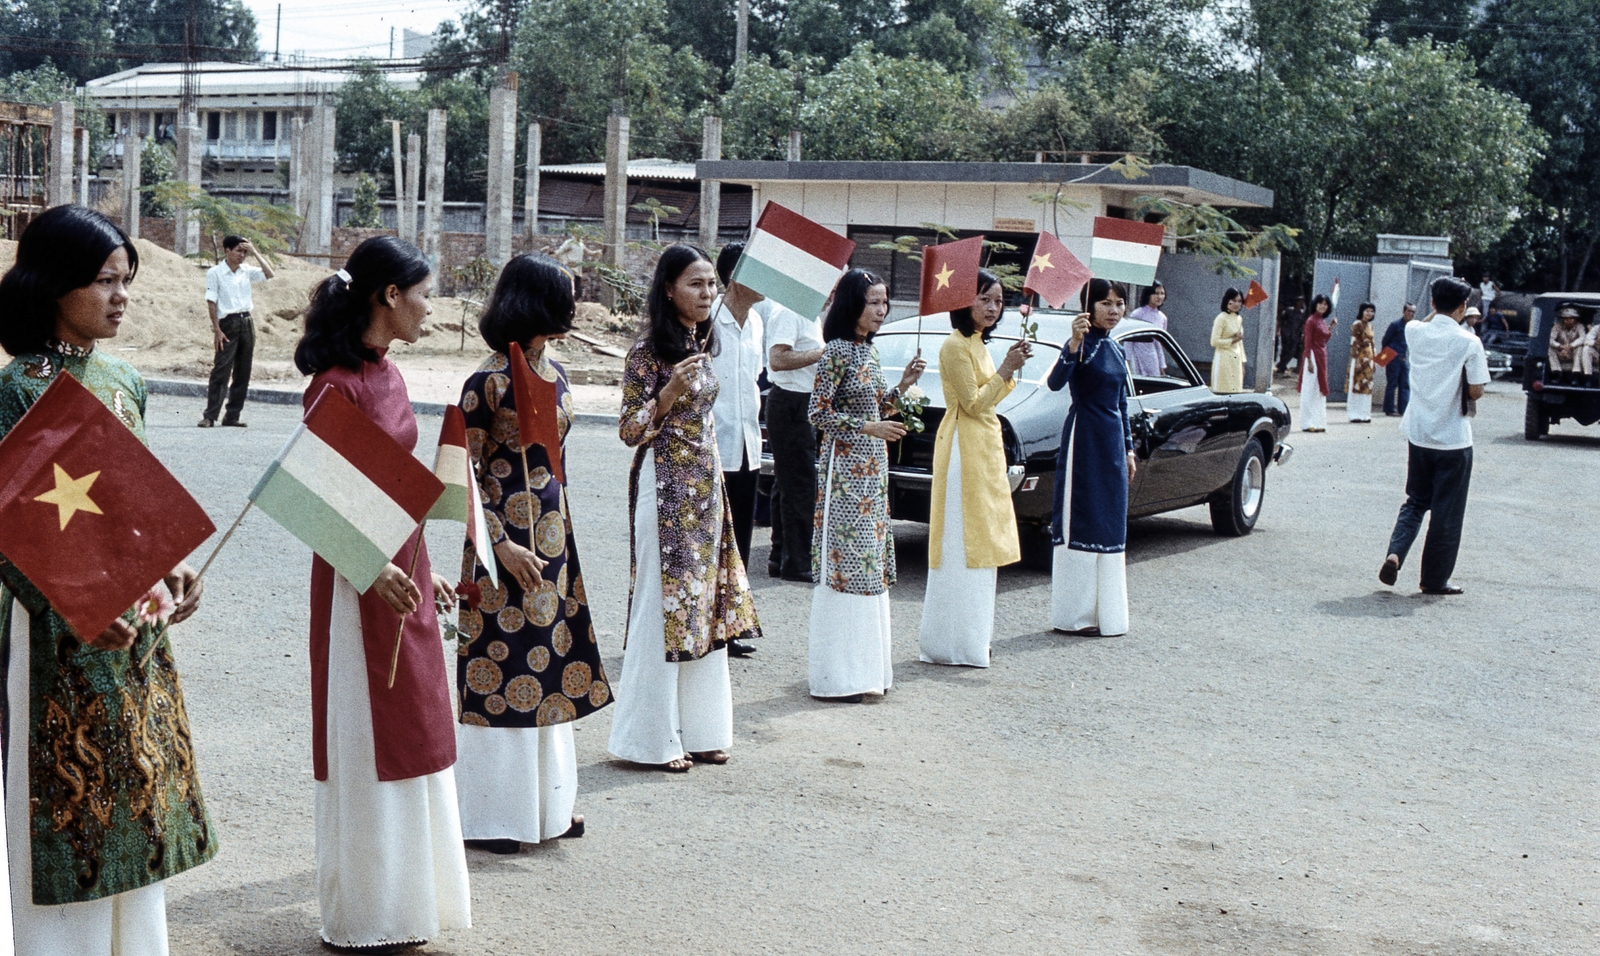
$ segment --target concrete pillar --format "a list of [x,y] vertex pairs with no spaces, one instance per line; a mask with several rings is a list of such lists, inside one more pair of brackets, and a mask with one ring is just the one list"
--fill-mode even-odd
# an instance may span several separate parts
[[516,94],[514,73],[505,84],[490,90],[487,185],[485,216],[485,249],[488,260],[497,267],[503,266],[511,258],[515,175]]
[[326,255],[330,251],[335,212],[333,189],[335,168],[336,108],[331,106],[317,106],[312,109],[303,157],[305,170],[304,196],[308,209],[303,233],[303,252],[316,256],[311,262],[325,267],[329,265]]
[[139,233],[140,194],[142,138],[135,133],[130,133],[122,136],[122,198],[123,202],[122,221],[123,230],[131,238],[138,239]]
[[736,68],[742,66],[747,58],[748,48],[748,27],[750,7],[749,0],[738,0],[736,12],[736,37],[735,64]]
[[426,189],[422,241],[422,250],[437,275],[440,268],[445,160],[446,110],[429,110],[427,124]]
[[[195,122],[195,114],[189,113],[180,118],[180,123],[175,132],[176,146],[176,179],[188,183],[196,193],[201,188],[201,167],[204,139],[203,131]],[[197,217],[187,208],[181,207],[175,211],[174,240],[175,252],[184,257],[201,251],[200,225]]]
[[801,161],[801,147],[802,135],[800,130],[790,130],[787,152],[787,161],[792,162],[797,162]]
[[[718,230],[720,218],[720,182],[707,179],[700,183],[699,236],[700,244],[708,250],[717,245]],[[722,159],[722,118],[708,114],[703,120],[703,138],[702,159],[715,161]]]
[[1270,393],[1275,359],[1276,319],[1280,303],[1279,292],[1281,265],[1281,256],[1276,256],[1271,259],[1263,259],[1261,272],[1258,279],[1269,294],[1268,300],[1259,306],[1258,337],[1254,356],[1255,368],[1254,390],[1259,393]]
[[[539,233],[538,222],[538,203],[540,187],[540,166],[542,150],[542,127],[536,122],[529,125],[528,135],[524,206],[525,220],[525,234],[531,239]],[[534,251],[530,240],[527,251]]]
[[407,231],[405,219],[402,209],[406,187],[404,165],[404,155],[402,148],[401,123],[397,120],[389,120],[393,140],[391,147],[394,174],[393,187],[397,223],[396,228],[399,239],[415,243],[415,237]]
[[90,137],[88,128],[80,128],[76,130],[77,136],[77,148],[76,155],[78,174],[78,185],[77,202],[81,205],[89,205],[89,185],[90,169],[89,165]]
[[[290,205],[294,214],[302,219],[302,236],[304,222],[307,212],[304,187],[305,171],[305,142],[307,134],[306,125],[303,117],[295,116],[288,122],[289,150],[289,183]],[[304,242],[297,242],[295,251],[304,252]]]
[[605,160],[606,166],[603,202],[603,261],[610,266],[621,269],[626,238],[626,224],[628,191],[627,168],[629,148],[629,117],[614,113],[608,116]]
[[51,107],[52,123],[50,138],[50,172],[47,187],[47,202],[51,207],[69,204],[73,201],[73,182],[75,134],[75,107],[71,101],[59,101]]
[[419,134],[412,133],[407,136],[405,183],[404,201],[400,211],[400,227],[406,240],[413,244],[418,244],[417,223],[417,209],[421,180],[421,138]]

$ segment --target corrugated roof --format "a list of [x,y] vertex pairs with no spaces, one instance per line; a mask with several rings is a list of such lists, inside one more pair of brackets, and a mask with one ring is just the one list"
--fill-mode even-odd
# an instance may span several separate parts
[[[633,179],[649,179],[679,181],[693,181],[697,179],[695,163],[681,162],[663,158],[643,158],[628,160],[628,178]],[[605,163],[579,163],[575,164],[545,165],[540,166],[541,174],[570,175],[603,178],[606,172]]]
[[[199,97],[231,95],[277,95],[321,91],[335,91],[357,77],[356,73],[245,63],[206,62],[199,64]],[[86,94],[97,100],[149,99],[176,98],[181,88],[183,68],[182,63],[152,63],[88,81],[84,86]],[[398,73],[387,76],[389,81],[404,90],[414,90],[420,85],[421,73]]]

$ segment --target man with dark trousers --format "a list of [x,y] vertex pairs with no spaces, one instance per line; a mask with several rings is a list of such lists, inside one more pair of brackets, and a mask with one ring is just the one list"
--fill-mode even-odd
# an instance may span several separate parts
[[1396,417],[1402,415],[1408,407],[1410,392],[1408,377],[1408,353],[1406,341],[1406,327],[1416,319],[1416,307],[1409,302],[1404,305],[1402,319],[1397,322],[1391,322],[1383,336],[1381,346],[1394,352],[1394,356],[1385,368],[1385,388],[1383,402],[1383,411],[1387,416]]
[[1278,359],[1276,365],[1277,372],[1281,374],[1286,373],[1289,361],[1298,362],[1301,348],[1302,328],[1306,319],[1306,301],[1304,296],[1299,296],[1278,314]]
[[[227,412],[220,423],[225,426],[246,427],[240,417],[246,399],[252,366],[255,331],[251,314],[252,306],[251,283],[273,278],[274,270],[247,239],[231,234],[223,240],[224,260],[208,270],[206,280],[206,301],[214,338],[214,366],[210,377],[206,409],[198,425],[204,428],[215,426],[223,405],[223,392],[227,390]],[[253,256],[258,266],[244,265],[247,256]]]
[[[710,360],[720,387],[712,411],[727,498],[732,515],[735,542],[742,561],[748,565],[761,459],[759,378],[764,366],[763,346],[764,332],[762,316],[753,308],[764,296],[730,278],[745,245],[737,241],[722,248],[714,267],[725,291],[712,306],[712,320],[716,325],[717,350]],[[727,644],[730,656],[743,657],[755,652],[755,646],[734,639]]]
[[1412,397],[1400,425],[1409,442],[1406,500],[1400,511],[1379,576],[1384,584],[1394,586],[1403,561],[1419,533],[1424,514],[1431,513],[1420,567],[1420,589],[1427,595],[1457,595],[1463,590],[1449,581],[1457,559],[1473,461],[1471,415],[1490,378],[1485,351],[1479,338],[1463,326],[1472,289],[1466,281],[1443,276],[1431,283],[1432,314],[1424,321],[1409,323],[1405,326]]

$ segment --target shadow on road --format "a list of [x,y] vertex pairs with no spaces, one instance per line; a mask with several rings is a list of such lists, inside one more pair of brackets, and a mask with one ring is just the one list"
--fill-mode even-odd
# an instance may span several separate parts
[[1414,615],[1418,609],[1428,603],[1420,599],[1422,595],[1406,595],[1386,590],[1376,590],[1366,595],[1353,595],[1342,598],[1318,602],[1313,606],[1319,611],[1333,617],[1356,618],[1367,617],[1388,618]]
[[1600,435],[1577,435],[1552,433],[1547,435],[1538,442],[1529,442],[1519,433],[1501,435],[1491,439],[1490,444],[1522,446],[1543,443],[1573,447],[1600,448]]

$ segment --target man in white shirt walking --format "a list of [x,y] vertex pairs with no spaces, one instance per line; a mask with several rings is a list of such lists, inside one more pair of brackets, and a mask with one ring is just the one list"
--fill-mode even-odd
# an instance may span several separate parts
[[[748,568],[760,464],[759,377],[763,368],[764,322],[753,306],[765,297],[741,284],[729,281],[744,247],[742,241],[725,245],[717,258],[716,271],[725,291],[713,305],[712,314],[716,326],[717,352],[710,360],[720,387],[713,408],[714,425],[727,496],[732,513],[735,540],[741,559]],[[741,641],[729,641],[728,650],[734,656],[746,656],[756,649]]]
[[1411,398],[1400,424],[1409,442],[1407,497],[1399,513],[1379,576],[1384,585],[1395,585],[1400,567],[1420,530],[1424,514],[1432,512],[1420,567],[1420,586],[1423,594],[1458,595],[1463,590],[1450,582],[1458,552],[1472,469],[1471,403],[1481,397],[1490,375],[1482,342],[1462,325],[1473,289],[1463,280],[1443,276],[1431,285],[1433,313],[1426,321],[1407,323],[1405,330]]
[[[223,392],[227,389],[227,407],[221,425],[235,427],[246,427],[240,416],[246,399],[252,366],[255,332],[251,315],[252,305],[251,283],[273,278],[274,270],[247,239],[231,234],[223,240],[224,260],[208,270],[206,278],[206,300],[214,338],[215,358],[209,384],[207,406],[198,427],[214,427],[223,405]],[[247,256],[254,256],[257,266],[243,265]]]

